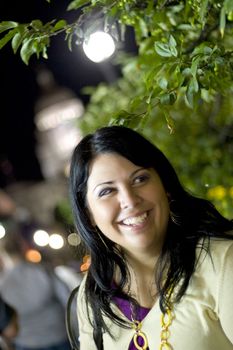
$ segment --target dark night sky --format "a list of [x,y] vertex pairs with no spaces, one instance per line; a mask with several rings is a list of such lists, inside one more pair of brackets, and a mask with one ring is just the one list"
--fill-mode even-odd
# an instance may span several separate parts
[[[41,180],[41,174],[38,161],[35,154],[35,145],[34,104],[39,95],[39,90],[36,80],[35,71],[38,64],[42,61],[53,73],[57,83],[72,89],[75,94],[86,104],[88,100],[81,92],[82,88],[87,85],[95,86],[101,81],[107,80],[98,64],[93,63],[86,58],[82,50],[82,46],[74,46],[72,52],[70,52],[62,36],[58,36],[52,42],[48,52],[48,60],[38,60],[33,57],[27,67],[21,60],[18,54],[14,55],[12,50],[9,44],[0,51],[0,75],[1,79],[0,118],[0,128],[1,132],[0,143],[0,188],[15,181],[22,180]],[[45,0],[19,1],[15,1],[1,0],[0,7],[0,21],[7,20],[12,20],[25,23],[37,18],[46,21],[56,18],[65,18],[70,22],[78,15],[73,12],[67,13],[65,10],[69,2],[61,0],[57,1],[51,1],[50,6]],[[135,45],[132,33],[128,31],[126,37],[126,42],[121,44],[122,48],[129,52],[135,52]],[[119,75],[119,68],[115,67],[109,62],[108,64],[113,68],[116,75]]]

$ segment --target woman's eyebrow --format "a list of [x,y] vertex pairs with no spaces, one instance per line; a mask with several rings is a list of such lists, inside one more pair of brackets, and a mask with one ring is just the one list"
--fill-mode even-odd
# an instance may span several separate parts
[[114,181],[104,181],[106,182],[102,182],[98,184],[93,188],[93,193],[96,189],[96,188],[102,185],[110,185],[114,183]]
[[[106,185],[110,185],[114,184],[115,181],[114,180],[112,181],[105,181],[98,184],[94,187],[92,191],[94,192],[99,186]],[[139,168],[132,172],[129,177],[130,179],[136,175],[139,171],[146,169],[147,168],[142,167],[140,168]]]
[[144,167],[141,167],[137,169],[130,175],[130,178],[134,177],[136,174],[142,170],[148,169]]

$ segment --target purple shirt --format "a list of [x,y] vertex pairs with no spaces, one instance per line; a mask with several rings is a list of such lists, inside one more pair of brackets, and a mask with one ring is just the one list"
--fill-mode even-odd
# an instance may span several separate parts
[[[119,298],[114,298],[114,299],[118,307],[125,316],[131,321],[132,321],[132,314],[129,302],[126,300]],[[137,318],[136,316],[137,321],[141,322],[146,316],[149,313],[150,309],[148,308],[142,307],[140,306],[137,310]],[[129,346],[128,350],[137,350],[133,342],[133,339],[132,339],[129,345]],[[143,344],[143,340],[140,336],[138,339],[138,343],[141,347]]]

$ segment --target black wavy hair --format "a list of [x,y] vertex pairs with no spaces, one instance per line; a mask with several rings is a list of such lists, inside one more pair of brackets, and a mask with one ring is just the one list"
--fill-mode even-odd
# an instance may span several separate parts
[[[94,318],[92,322],[93,326],[100,324],[103,330],[110,331],[104,322],[102,315],[105,314],[117,324],[123,327],[129,326],[115,314],[111,307],[111,301],[114,296],[122,296],[132,301],[123,291],[123,287],[129,282],[129,274],[124,256],[117,246],[100,232],[97,234],[91,222],[88,212],[86,202],[87,183],[90,163],[97,155],[105,153],[116,153],[126,158],[136,165],[146,168],[153,167],[160,177],[166,192],[169,193],[170,207],[170,217],[166,236],[155,275],[155,280],[159,293],[161,310],[164,311],[168,303],[167,296],[169,290],[177,286],[178,290],[174,302],[178,302],[184,294],[195,269],[196,260],[196,248],[202,238],[201,250],[205,249],[208,253],[209,241],[210,237],[219,237],[233,239],[227,232],[233,230],[233,222],[223,217],[209,201],[194,196],[187,192],[181,184],[173,167],[166,157],[158,148],[136,131],[122,126],[111,126],[100,128],[95,132],[84,137],[74,150],[71,161],[70,180],[70,194],[74,218],[77,230],[88,249],[91,256],[91,265],[87,276],[85,292],[87,302],[91,307]],[[121,279],[119,285],[114,288],[112,286],[115,268],[118,267],[121,273]],[[164,274],[166,270],[167,277],[164,284]]]

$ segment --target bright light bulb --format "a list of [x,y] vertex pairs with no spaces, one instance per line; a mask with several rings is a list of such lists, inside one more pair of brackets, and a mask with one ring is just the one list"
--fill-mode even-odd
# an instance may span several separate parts
[[49,244],[51,248],[56,249],[61,249],[64,245],[64,240],[62,236],[58,234],[55,233],[53,234],[49,237]]
[[92,34],[91,34],[87,42],[84,42],[83,47],[83,49],[87,57],[92,61],[97,63],[105,60],[111,56],[114,53],[115,49],[115,44],[113,39],[108,33],[102,32],[96,32]]
[[42,230],[38,230],[34,233],[33,237],[34,241],[38,246],[43,246],[41,247],[48,245],[49,241],[49,236],[47,232]]

